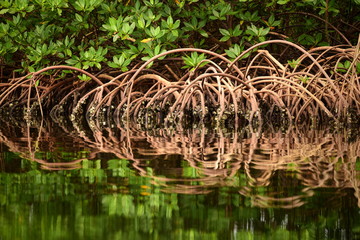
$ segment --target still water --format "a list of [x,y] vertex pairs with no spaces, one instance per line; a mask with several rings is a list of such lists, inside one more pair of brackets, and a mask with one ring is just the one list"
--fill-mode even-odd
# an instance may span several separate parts
[[142,130],[135,126],[94,128],[87,128],[48,121],[31,125],[6,121],[1,123],[0,130],[0,239],[200,239],[360,239],[360,141],[354,132],[323,127],[315,129],[304,127],[295,127],[285,130],[271,128],[255,129],[246,128],[229,131],[199,127],[190,130],[170,129],[165,130],[153,129]]

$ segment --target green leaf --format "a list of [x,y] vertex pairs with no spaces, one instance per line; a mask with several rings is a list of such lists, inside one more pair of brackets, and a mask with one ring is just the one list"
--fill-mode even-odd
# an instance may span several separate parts
[[74,65],[78,63],[80,61],[73,59],[69,59],[65,61],[66,63],[70,65]]
[[343,63],[339,62],[337,66],[337,67],[336,71],[339,72],[346,72],[346,69]]
[[186,56],[182,57],[183,60],[185,64],[185,66],[181,68],[193,68],[190,70],[194,70],[197,67],[202,67],[206,65],[207,63],[206,61],[202,62],[202,61],[206,59],[205,54],[203,53],[199,55],[197,52],[192,52],[190,56]]
[[228,50],[225,50],[226,54],[233,60],[240,55],[243,50],[243,47],[239,47],[241,46],[237,44],[234,44],[232,48],[231,46]]
[[139,27],[143,29],[144,27],[145,29],[145,21],[142,15],[141,15],[138,20],[138,23]]
[[[36,72],[33,66],[28,66],[29,73],[30,72]],[[36,83],[35,84],[36,86]]]
[[348,60],[347,59],[344,63],[344,68],[349,69],[351,65],[351,62]]
[[274,14],[271,14],[271,15],[268,20],[268,23],[271,25],[275,20]]
[[169,27],[172,27],[173,25],[173,19],[170,15],[167,19],[167,23]]
[[0,15],[2,15],[8,12],[10,10],[8,9],[3,9],[1,10],[0,11]]
[[171,33],[173,36],[178,37],[179,35],[179,34],[178,30],[172,30]]
[[96,61],[95,66],[99,69],[101,69],[101,64],[97,62]]
[[225,36],[229,36],[230,34],[231,33],[227,30],[225,29],[221,29],[221,27],[219,30],[221,34]]
[[300,76],[301,83],[302,81],[305,85],[309,80],[310,78],[307,76]]
[[199,32],[203,37],[208,38],[209,34],[208,36],[208,33],[203,30],[199,30]]
[[88,81],[92,79],[88,76],[84,74],[82,74],[78,76],[79,79],[83,81]]
[[[212,12],[214,16],[215,17],[211,19],[213,19],[220,18],[220,15],[218,11],[214,10]],[[211,15],[210,17],[212,17]]]
[[78,22],[83,22],[83,20],[82,16],[77,13],[75,13],[75,17]]
[[230,36],[224,36],[219,40],[222,42],[224,42],[230,39]]
[[179,28],[180,24],[180,20],[176,20],[173,26],[173,29],[175,29]]
[[109,67],[114,68],[119,68],[120,66],[114,62],[109,62],[107,63]]
[[240,30],[240,25],[238,25],[240,24],[236,25],[234,29],[233,28],[233,33],[231,34],[235,37],[240,36],[242,32],[241,28]]
[[291,60],[288,60],[288,63],[291,68],[294,68],[298,66],[300,62],[300,61],[298,58],[297,60],[295,59]]
[[316,43],[318,43],[322,40],[323,36],[322,33],[318,33],[315,35]]
[[287,4],[290,0],[278,0],[277,3],[281,5]]

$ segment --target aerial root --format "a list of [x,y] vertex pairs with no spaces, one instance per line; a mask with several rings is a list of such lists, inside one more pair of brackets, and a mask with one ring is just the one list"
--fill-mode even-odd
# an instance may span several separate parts
[[[349,111],[352,115],[351,123],[358,123],[356,116],[360,115],[360,83],[359,79],[360,53],[360,39],[357,46],[332,46],[315,48],[308,51],[293,43],[283,40],[269,40],[253,46],[243,52],[232,62],[224,56],[207,50],[191,48],[175,49],[160,54],[131,70],[116,76],[102,74],[97,77],[84,70],[67,66],[52,66],[16,79],[10,79],[8,83],[0,83],[0,112],[4,114],[25,113],[28,119],[37,114],[43,117],[48,113],[58,116],[70,114],[74,121],[80,114],[85,114],[86,118],[96,121],[108,118],[115,118],[120,121],[132,120],[149,123],[160,116],[168,123],[178,124],[191,116],[192,121],[213,121],[220,123],[230,122],[237,124],[241,118],[251,124],[254,120],[263,121],[268,120],[277,121],[281,118],[286,118],[288,122],[310,120],[315,117],[319,119],[331,119],[336,122],[349,121]],[[158,59],[170,55],[187,53],[188,52],[205,53],[208,57],[191,70],[180,72],[181,66],[173,70],[166,64],[161,64],[157,71],[147,68],[151,63],[163,61]],[[261,48],[270,44],[285,46],[299,52],[294,59],[277,58],[267,50]],[[77,78],[76,74],[85,74],[90,80],[82,81]],[[243,59],[246,54],[250,54],[247,59]],[[73,71],[65,74],[63,70]],[[278,109],[283,113],[279,116]]]

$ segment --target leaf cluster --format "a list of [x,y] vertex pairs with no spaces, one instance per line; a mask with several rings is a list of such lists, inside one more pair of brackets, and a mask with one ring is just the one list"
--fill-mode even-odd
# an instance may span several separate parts
[[[273,32],[280,33],[291,40],[310,47],[340,42],[338,37],[332,37],[332,30],[323,31],[324,23],[310,17],[287,15],[283,12],[306,12],[319,16],[336,25],[340,19],[350,25],[359,21],[359,0],[346,0],[346,4],[337,0],[298,0],[258,1],[254,0],[210,1],[180,0],[163,2],[159,0],[139,0],[117,1],[85,0],[2,0],[0,4],[0,61],[7,66],[25,72],[38,70],[48,65],[66,64],[93,71],[108,67],[126,71],[133,61],[146,60],[166,50],[182,47],[212,48],[217,44],[219,52],[225,52],[233,59],[246,44],[255,44],[271,38]],[[354,19],[348,19],[349,13]],[[353,40],[357,38],[354,33]]]

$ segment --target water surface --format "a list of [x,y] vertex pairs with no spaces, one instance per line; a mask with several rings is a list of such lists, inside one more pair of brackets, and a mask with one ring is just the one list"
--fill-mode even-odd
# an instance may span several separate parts
[[0,129],[0,239],[360,239],[360,143],[354,132],[323,127],[315,129],[300,127],[288,129],[272,129],[268,127],[261,129],[244,128],[229,132],[223,130],[198,127],[190,130],[172,129],[163,130],[159,129],[142,130],[134,125],[123,127],[88,128],[45,121],[33,125],[24,123],[2,122]]

